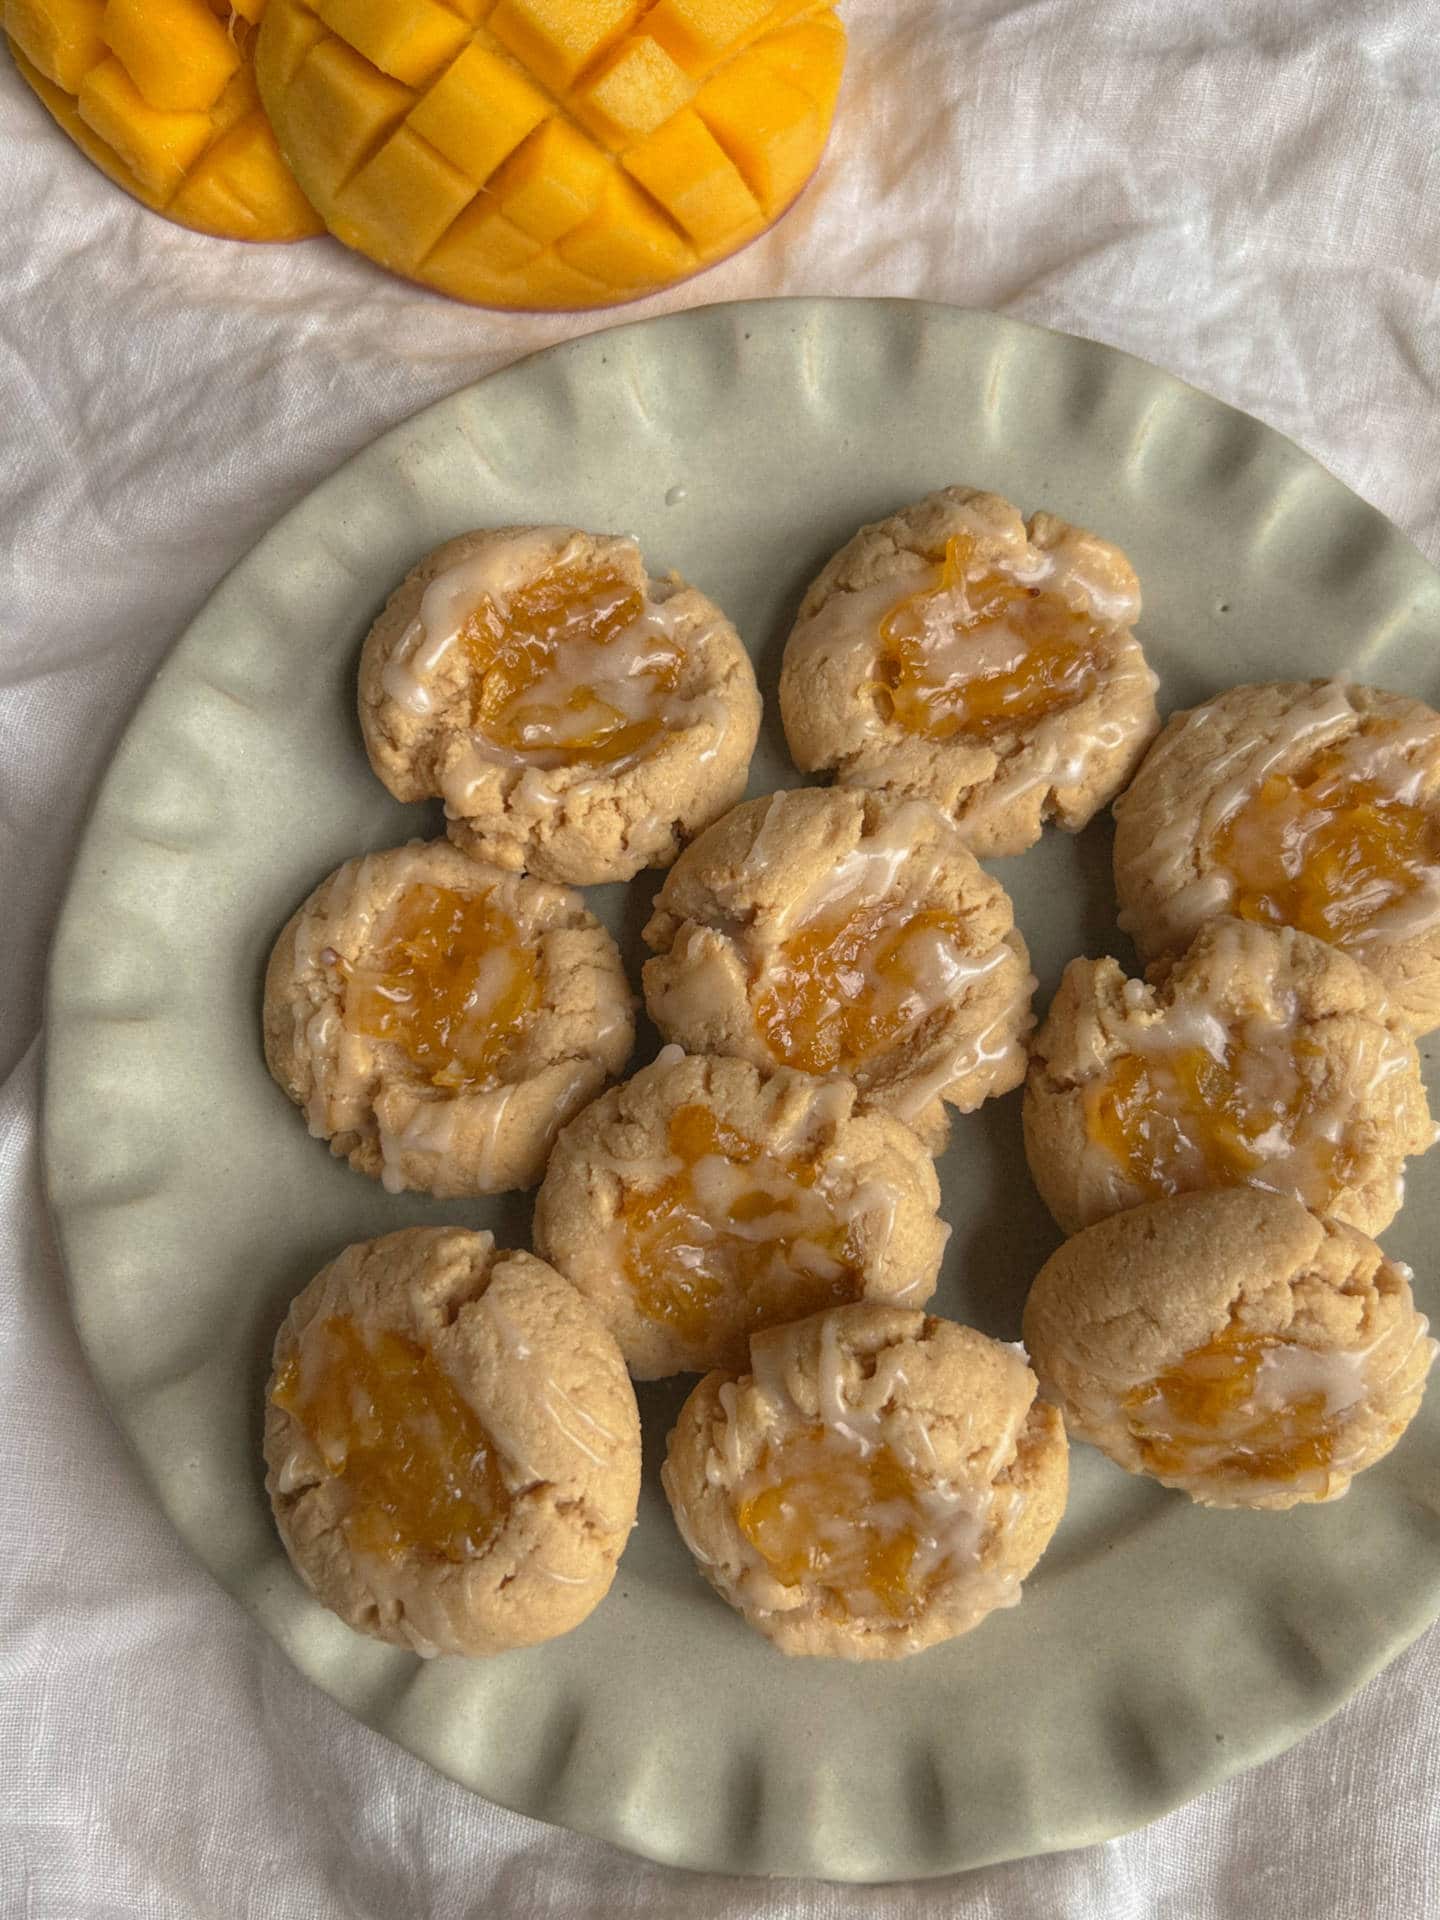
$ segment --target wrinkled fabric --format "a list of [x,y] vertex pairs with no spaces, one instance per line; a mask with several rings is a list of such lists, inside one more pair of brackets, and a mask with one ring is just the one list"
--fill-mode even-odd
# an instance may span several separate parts
[[[1073,1916],[1080,1920],[1408,1920],[1440,1910],[1440,1633],[1429,1634],[1304,1744],[1138,1833],[1100,1847],[934,1883],[875,1890],[685,1877],[487,1805],[360,1726],[306,1682],[198,1567],[157,1511],[81,1363],[41,1193],[36,1144],[44,954],[86,803],[126,716],[179,629],[267,525],[351,452],[420,406],[536,348],[607,323],[607,315],[510,317],[473,311],[384,277],[331,242],[254,250],[189,235],[139,210],[84,163],[0,60],[0,529],[0,1854],[0,1920],[462,1916],[701,1916],[701,1920]],[[853,52],[836,133],[818,181],[779,229],[725,267],[613,318],[779,292],[915,296],[989,308],[1126,347],[1263,418],[1305,445],[1440,561],[1440,70],[1428,0],[848,0]]]

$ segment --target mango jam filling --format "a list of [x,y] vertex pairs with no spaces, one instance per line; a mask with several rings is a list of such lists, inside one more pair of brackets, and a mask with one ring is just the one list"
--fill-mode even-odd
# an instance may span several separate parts
[[916,970],[921,943],[932,953],[936,938],[960,941],[964,932],[956,916],[938,908],[908,912],[892,900],[882,900],[808,922],[769,959],[752,1002],[757,1029],[776,1060],[816,1075],[851,1069],[898,1042],[937,1004]]
[[612,765],[644,751],[664,726],[663,697],[678,688],[682,664],[680,647],[660,634],[647,634],[639,647],[623,642],[645,611],[645,593],[603,564],[557,566],[509,596],[503,613],[488,596],[468,617],[459,635],[475,676],[471,726],[493,745],[522,756],[543,755],[587,765]]
[[479,1418],[428,1348],[390,1331],[366,1333],[348,1316],[333,1316],[307,1329],[300,1352],[291,1353],[271,1394],[273,1402],[296,1418],[331,1474],[343,1481],[352,1499],[343,1525],[350,1548],[393,1561],[410,1554],[457,1563],[479,1553],[503,1523],[510,1505],[493,1443]]
[[1086,1137],[1117,1159],[1129,1180],[1146,1199],[1205,1187],[1247,1184],[1269,1163],[1282,1157],[1311,1202],[1322,1205],[1347,1183],[1355,1162],[1343,1139],[1321,1124],[1316,1093],[1294,1067],[1305,1043],[1263,1062],[1230,1041],[1222,1059],[1199,1047],[1123,1055],[1085,1093]]
[[1248,1333],[1232,1322],[1204,1346],[1185,1355],[1172,1369],[1127,1394],[1122,1405],[1146,1465],[1161,1474],[1178,1475],[1197,1471],[1241,1476],[1257,1480],[1290,1481],[1331,1468],[1341,1423],[1328,1409],[1324,1392],[1301,1392],[1277,1408],[1256,1403],[1257,1383],[1268,1354],[1291,1349],[1291,1343],[1272,1335]]
[[993,571],[969,577],[974,555],[973,537],[957,533],[947,543],[945,558],[932,583],[899,602],[882,619],[874,689],[884,712],[907,731],[938,741],[961,737],[981,742],[1074,706],[1092,690],[1098,676],[1105,630],[1059,595]]
[[842,1616],[879,1611],[893,1619],[905,1618],[922,1602],[934,1578],[916,1579],[914,1563],[929,1530],[914,1477],[887,1444],[864,1453],[839,1441],[822,1426],[804,1430],[765,1451],[737,1500],[737,1525],[775,1578],[787,1588],[805,1584],[821,1588],[825,1603]]
[[345,973],[342,1017],[349,1032],[397,1045],[431,1085],[453,1092],[492,1085],[535,1017],[541,1001],[537,957],[510,915],[486,892],[471,893],[419,882],[404,889],[381,925],[374,947]]
[[1273,774],[1221,828],[1213,843],[1214,858],[1235,878],[1234,914],[1263,925],[1292,927],[1340,945],[1367,928],[1379,914],[1416,890],[1440,861],[1436,834],[1425,811],[1368,778],[1344,747],[1324,750],[1301,775]]
[[[668,1125],[667,1146],[678,1166],[655,1187],[625,1191],[620,1214],[627,1276],[641,1312],[692,1341],[705,1339],[717,1304],[739,1288],[745,1296],[749,1331],[766,1324],[780,1306],[786,1319],[796,1319],[858,1297],[860,1272],[847,1228],[836,1220],[816,1187],[818,1166],[803,1156],[780,1160],[699,1104],[678,1107]],[[783,1301],[775,1292],[777,1262],[785,1269]]]

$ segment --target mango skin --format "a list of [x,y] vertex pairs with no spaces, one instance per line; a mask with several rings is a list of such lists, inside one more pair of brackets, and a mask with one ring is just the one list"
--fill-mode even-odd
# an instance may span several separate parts
[[0,0],[0,19],[18,70],[71,141],[109,178],[150,209],[185,227],[222,238],[285,243],[323,233],[325,227],[285,164],[261,106],[253,69],[255,31],[266,0],[236,0],[224,18],[204,0]]
[[819,163],[831,126],[844,65],[846,35],[828,0],[524,0],[269,0],[255,63],[260,91],[285,158],[334,235],[395,273],[474,304],[513,309],[586,309],[641,298],[717,263],[768,229],[793,203]]

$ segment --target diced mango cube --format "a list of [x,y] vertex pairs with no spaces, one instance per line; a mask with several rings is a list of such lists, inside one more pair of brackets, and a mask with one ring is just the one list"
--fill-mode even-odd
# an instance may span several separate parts
[[827,12],[765,36],[754,44],[753,56],[807,95],[828,118],[833,113],[843,74],[846,42],[843,27],[834,15]]
[[296,5],[271,7],[265,28],[257,44],[255,63],[257,76],[263,71],[267,77],[263,82],[277,92],[290,84],[310,50],[327,37],[327,31],[321,21],[305,7]]
[[614,287],[625,290],[673,281],[699,265],[693,250],[651,201],[621,175],[612,175],[598,209],[583,224],[557,243],[557,253],[570,265]]
[[[60,127],[91,161],[131,195],[167,217],[203,231],[255,240],[292,240],[322,230],[319,218],[301,193],[272,138],[248,151],[249,204],[222,186],[220,172],[204,173],[203,164],[247,118],[263,126],[252,60],[255,42],[250,26],[264,13],[265,0],[91,0],[0,0],[0,25],[10,33],[17,68]],[[309,12],[297,7],[289,19],[311,23],[314,38],[326,30]]]
[[639,15],[643,0],[532,0],[501,0],[485,24],[490,32],[523,61],[544,85],[558,92],[568,88],[583,67],[617,40]]
[[77,96],[80,116],[91,130],[106,143],[148,190],[165,199],[173,194],[211,139],[211,122],[205,113],[170,113],[153,108],[144,101],[119,60],[113,57],[87,73]]
[[824,6],[824,0],[819,11],[815,0],[774,0],[763,26],[763,34],[767,38],[801,15],[809,15],[815,18],[828,18],[840,32],[838,18]]
[[210,148],[187,177],[176,199],[175,210],[192,223],[212,229],[241,228],[246,224],[282,215],[281,193],[290,197],[289,218],[302,221],[309,210],[297,184],[284,168],[273,133],[262,112],[254,111],[237,123]]
[[625,167],[655,199],[661,203],[702,249],[711,248],[764,221],[764,212],[733,163],[698,116],[689,110],[676,116],[623,158]]
[[474,183],[408,127],[401,126],[338,193],[335,206],[342,221],[365,233],[368,247],[383,253],[384,262],[406,272],[421,262],[475,195]]
[[758,30],[775,10],[775,0],[660,0],[645,19],[645,26],[676,61],[692,73],[707,68],[751,34]]
[[717,73],[703,86],[696,98],[695,109],[741,172],[769,214],[778,214],[801,189],[819,161],[828,121],[811,99],[750,51]]
[[475,198],[453,223],[428,258],[426,266],[443,271],[451,267],[463,271],[466,263],[481,258],[495,272],[508,275],[532,262],[543,250],[542,244],[511,221],[491,203],[489,196],[483,195]]
[[231,128],[247,118],[258,116],[263,119],[263,109],[260,103],[253,68],[243,64],[232,77],[210,111],[212,130],[212,140],[218,140]]
[[470,32],[465,22],[435,0],[315,0],[315,9],[326,24],[382,72],[411,86],[425,85],[466,44]]
[[608,163],[587,138],[561,118],[549,119],[511,156],[490,183],[490,190],[510,220],[541,242],[551,242],[580,223],[599,202],[609,173]]
[[104,0],[3,0],[3,28],[40,73],[69,95],[77,93],[85,74],[108,57],[103,34]]
[[427,281],[463,299],[512,306],[586,306],[612,296],[608,289],[567,265],[494,209],[488,195],[479,195],[454,224],[423,264]]
[[[318,41],[298,68],[286,93],[292,108],[286,120],[307,143],[307,147],[324,155],[323,190],[335,193],[389,130],[400,122],[413,97],[404,86],[377,73],[369,63],[338,39]],[[271,31],[267,22],[262,37]],[[266,75],[260,73],[263,90]]]
[[201,0],[110,0],[105,10],[103,35],[146,103],[161,110],[198,112],[210,109],[241,62],[241,54],[222,23]]
[[465,300],[513,309],[555,309],[592,307],[614,302],[615,290],[575,270],[546,250],[522,265],[508,269],[491,266],[482,250],[483,237],[470,246],[464,256],[449,256],[443,246],[426,263],[426,279],[444,292]]
[[551,111],[547,96],[510,63],[474,41],[412,110],[408,124],[477,185],[481,185]]
[[619,149],[655,130],[685,106],[695,91],[695,83],[649,35],[643,34],[627,40],[580,91],[576,101],[577,110],[607,143]]

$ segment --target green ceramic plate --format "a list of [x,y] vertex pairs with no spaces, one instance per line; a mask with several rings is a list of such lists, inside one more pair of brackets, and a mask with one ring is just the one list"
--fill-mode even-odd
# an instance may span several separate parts
[[[262,968],[274,934],[306,890],[345,856],[439,830],[437,816],[393,803],[367,771],[352,708],[357,649],[388,590],[421,552],[476,524],[551,520],[637,533],[653,564],[680,569],[733,614],[772,696],[784,637],[804,584],[855,527],[949,481],[976,484],[1091,525],[1127,549],[1145,586],[1143,631],[1168,709],[1242,679],[1347,671],[1435,701],[1440,581],[1403,536],[1291,444],[1251,419],[1114,350],[983,315],[900,302],[803,300],[704,309],[597,334],[530,359],[429,409],[354,459],[285,518],[224,582],[173,652],[130,727],[98,796],[56,940],[51,979],[46,1156],[79,1330],[94,1371],[175,1526],[307,1676],[376,1728],[483,1795],[663,1860],[695,1867],[870,1879],[927,1875],[1115,1835],[1291,1742],[1327,1714],[1440,1611],[1440,1393],[1395,1452],[1338,1505],[1280,1517],[1203,1513],[1077,1449],[1069,1513],[1019,1607],[964,1640],[895,1666],[784,1661],[708,1592],[670,1526],[657,1468],[684,1383],[642,1390],[648,1462],[640,1519],[610,1598],[567,1640],[484,1663],[423,1662],[353,1636],[311,1601],[283,1559],[263,1495],[259,1442],[267,1353],[289,1298],[344,1243],[407,1223],[461,1219],[523,1243],[528,1199],[469,1205],[393,1198],[330,1159],[265,1074],[257,1032]],[[937,1309],[1013,1339],[1027,1283],[1057,1237],[1023,1173],[1017,1095],[959,1122],[941,1168],[953,1239]],[[1116,950],[1106,825],[998,864],[1037,962],[1043,1004],[1070,955]],[[1440,1177],[1425,1165],[1388,1244],[1421,1268],[1421,1304],[1437,1304],[1423,1250],[1440,1230]],[[635,967],[654,875],[593,895]],[[771,697],[751,791],[793,783]]]

